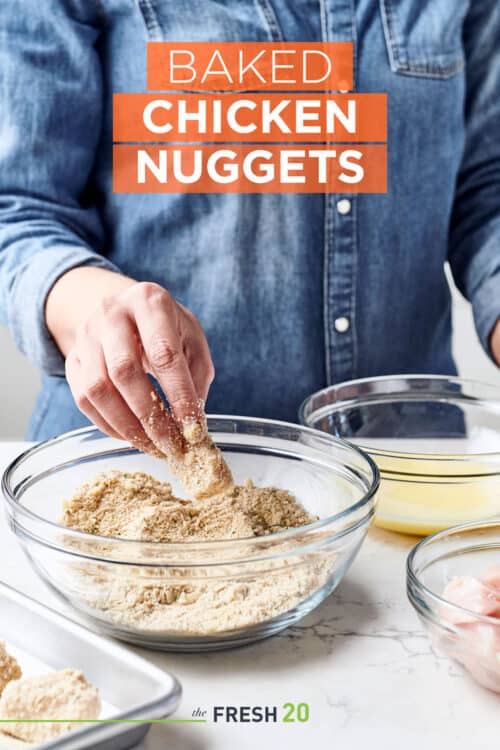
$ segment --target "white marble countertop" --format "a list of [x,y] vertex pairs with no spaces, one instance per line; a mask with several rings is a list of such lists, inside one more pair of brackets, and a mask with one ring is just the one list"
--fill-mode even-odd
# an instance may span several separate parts
[[[176,718],[189,718],[197,707],[207,710],[210,717],[213,705],[281,705],[286,702],[308,702],[311,714],[308,723],[231,724],[223,723],[155,725],[142,745],[142,750],[244,750],[252,748],[298,750],[306,746],[316,750],[346,748],[353,750],[441,750],[452,747],[456,750],[490,750],[497,746],[500,723],[500,698],[476,685],[456,665],[434,652],[405,594],[405,558],[415,539],[373,529],[353,565],[336,591],[303,621],[279,635],[252,646],[208,654],[170,654],[134,649],[144,657],[174,673],[183,685],[183,701]],[[17,544],[2,514],[0,522],[1,579],[54,608],[65,609],[38,579]],[[21,443],[0,443],[0,469],[26,446]]]

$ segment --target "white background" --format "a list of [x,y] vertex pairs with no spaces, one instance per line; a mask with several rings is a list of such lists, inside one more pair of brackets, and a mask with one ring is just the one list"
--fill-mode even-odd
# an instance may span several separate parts
[[[0,439],[20,439],[24,436],[27,424],[34,402],[39,383],[38,371],[16,349],[7,330],[0,326],[0,353],[2,394],[0,398]],[[500,371],[485,354],[477,338],[472,320],[470,305],[454,290],[453,322],[454,334],[454,352],[460,375],[497,384],[500,388]]]

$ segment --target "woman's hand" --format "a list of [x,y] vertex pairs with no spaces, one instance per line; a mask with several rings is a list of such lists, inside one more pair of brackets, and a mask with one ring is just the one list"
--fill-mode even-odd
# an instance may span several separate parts
[[[168,452],[181,436],[175,420],[197,419],[200,412],[200,402],[205,401],[214,375],[214,369],[205,335],[197,319],[158,284],[135,281],[103,269],[82,267],[74,269],[61,277],[50,292],[46,306],[46,318],[48,327],[66,359],[66,376],[76,402],[83,413],[104,432],[133,444],[143,450],[154,451],[155,447]],[[166,395],[175,419],[165,410],[146,373],[155,377]],[[82,315],[82,310],[89,310],[89,300],[94,311]]]

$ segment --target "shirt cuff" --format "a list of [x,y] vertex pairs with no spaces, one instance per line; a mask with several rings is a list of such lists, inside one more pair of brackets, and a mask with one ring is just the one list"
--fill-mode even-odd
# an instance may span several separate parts
[[[494,327],[500,316],[500,273],[497,273],[484,282],[474,296],[472,303],[475,324],[477,332],[483,347],[491,359],[493,358],[489,342],[490,336]],[[494,360],[497,365],[499,364]]]
[[64,358],[47,328],[45,320],[45,301],[51,289],[60,276],[77,266],[91,265],[118,272],[120,270],[102,256],[81,247],[57,246],[32,255],[20,271],[10,298],[9,322],[13,336],[19,349],[47,374],[55,376],[64,376],[65,372]]

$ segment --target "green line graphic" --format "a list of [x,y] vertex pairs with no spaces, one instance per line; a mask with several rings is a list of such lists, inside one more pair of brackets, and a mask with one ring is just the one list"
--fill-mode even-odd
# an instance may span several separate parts
[[70,723],[74,724],[109,723],[149,724],[180,723],[207,723],[207,719],[99,719],[91,720],[51,719],[34,719],[30,720],[26,719],[0,719],[0,724],[19,723],[31,724],[42,723]]

